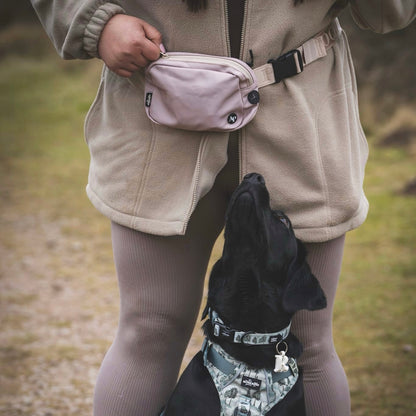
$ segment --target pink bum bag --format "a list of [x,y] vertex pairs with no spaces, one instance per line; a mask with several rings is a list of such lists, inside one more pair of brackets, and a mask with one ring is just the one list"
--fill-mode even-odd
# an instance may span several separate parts
[[198,131],[231,131],[239,129],[250,121],[257,112],[259,95],[254,72],[249,66],[240,60],[226,57],[176,52],[170,52],[148,66],[145,72],[145,107],[148,117],[156,123],[175,128]]
[[258,89],[298,74],[303,71],[304,67],[314,61],[327,55],[327,51],[332,47],[342,30],[336,18],[329,27],[299,47],[264,65],[253,70],[245,63],[237,59],[220,56],[178,52],[161,53],[161,57],[149,65],[145,70],[145,107],[147,116],[155,123],[174,128],[197,131],[233,131],[241,128],[252,120],[258,109],[260,98]]

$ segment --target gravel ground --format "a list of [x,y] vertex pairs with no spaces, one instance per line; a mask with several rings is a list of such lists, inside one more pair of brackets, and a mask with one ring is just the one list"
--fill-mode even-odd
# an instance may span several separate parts
[[[114,336],[118,314],[118,295],[111,255],[109,232],[97,233],[98,237],[86,240],[70,238],[67,231],[78,228],[82,225],[78,219],[52,220],[40,215],[18,218],[11,211],[1,220],[2,236],[0,240],[0,321],[1,329],[0,358],[0,416],[72,416],[91,415],[93,390],[100,363]],[[185,358],[185,364],[200,346],[200,332],[196,330]],[[101,267],[91,267],[99,263]]]

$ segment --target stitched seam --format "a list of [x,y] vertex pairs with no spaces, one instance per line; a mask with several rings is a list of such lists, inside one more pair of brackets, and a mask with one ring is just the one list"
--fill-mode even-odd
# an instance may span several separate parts
[[[327,102],[331,99],[339,95],[346,93],[346,88],[352,84],[348,83],[341,89],[335,91],[324,99],[318,108],[315,115],[315,142],[317,157],[319,162],[320,174],[323,190],[325,197],[326,202],[325,206],[326,216],[327,217],[326,228],[330,227],[333,223],[332,218],[330,211],[330,200],[328,182],[326,177],[325,172],[321,150],[318,120],[320,114],[322,109]],[[325,231],[329,239],[329,231]]]
[[194,183],[190,208],[186,214],[186,219],[184,223],[184,230],[187,226],[193,211],[198,202],[197,194],[199,183],[201,167],[201,162],[205,149],[207,145],[208,134],[204,134],[202,138],[199,150],[195,167],[196,174]]
[[[325,197],[325,202],[326,222],[325,227],[328,227],[331,222],[330,218],[329,201],[329,192],[326,177],[324,171],[322,156],[320,148],[319,132],[318,125],[318,118],[320,113],[320,109],[327,100],[326,99],[322,105],[319,108],[315,116],[315,144],[317,156],[319,163],[319,167],[321,182]],[[325,229],[325,232],[328,236],[328,233]]]
[[[134,213],[137,217],[142,204],[143,199],[142,197],[144,190],[145,185],[147,181],[148,172],[153,154],[154,149],[156,140],[156,130],[155,125],[151,122],[152,132],[152,136],[150,145],[149,145],[147,157],[145,163],[145,167],[143,173],[141,182],[138,191],[134,207]],[[133,225],[133,221],[131,224]]]
[[97,111],[97,109],[101,102],[103,97],[105,86],[105,75],[107,68],[104,64],[102,69],[99,86],[97,90],[96,95],[85,117],[84,126],[84,138],[88,146],[89,141],[87,135],[91,121],[92,117]]
[[239,182],[241,182],[243,177],[246,172],[247,168],[247,147],[246,132],[246,128],[244,128],[239,131],[239,138],[238,143],[239,147],[238,151],[239,165]]
[[353,60],[348,42],[347,34],[343,31],[343,38],[346,46],[348,65],[350,69],[351,77],[351,83],[346,84],[346,87],[351,85],[351,89],[354,96],[354,112],[358,125],[360,135],[363,142],[368,152],[368,144],[366,136],[362,126],[358,103],[358,91],[356,81],[356,77],[355,70],[353,64]]

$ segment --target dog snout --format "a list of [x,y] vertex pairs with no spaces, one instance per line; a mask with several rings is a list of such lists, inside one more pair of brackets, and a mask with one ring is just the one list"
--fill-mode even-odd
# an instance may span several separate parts
[[261,175],[257,173],[250,173],[246,175],[245,174],[244,181],[250,182],[254,184],[258,184],[265,185],[265,181],[262,175]]

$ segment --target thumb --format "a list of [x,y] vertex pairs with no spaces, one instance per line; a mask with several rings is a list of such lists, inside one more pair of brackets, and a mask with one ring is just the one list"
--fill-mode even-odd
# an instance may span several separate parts
[[[162,36],[160,32],[154,27],[146,22],[143,22],[143,28],[146,38],[151,42],[146,42],[149,49],[146,57],[151,60],[155,60],[159,58],[160,52],[160,46],[162,42]],[[154,46],[151,44],[153,42]]]

